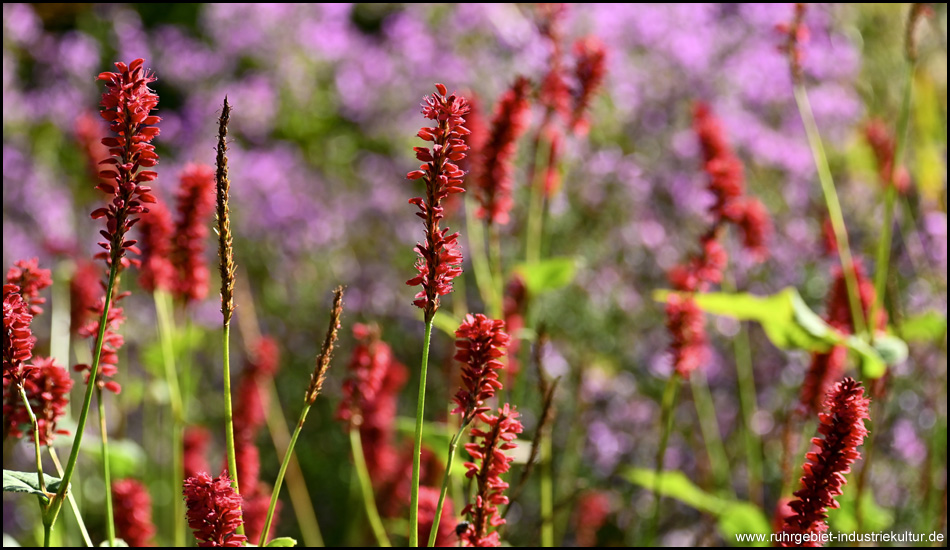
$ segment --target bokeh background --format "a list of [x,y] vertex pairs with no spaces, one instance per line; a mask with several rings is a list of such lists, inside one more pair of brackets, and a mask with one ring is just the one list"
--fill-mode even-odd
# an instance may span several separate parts
[[[334,368],[296,449],[327,544],[366,543],[345,434],[333,417],[356,322],[377,322],[400,362],[418,366],[423,326],[407,285],[422,229],[407,200],[421,192],[404,174],[413,169],[420,101],[436,81],[492,104],[518,74],[540,80],[551,54],[530,5],[307,4],[3,4],[3,266],[34,256],[56,272],[51,308],[68,311],[68,281],[77,260],[94,254],[98,228],[87,214],[101,202],[84,157],[81,124],[96,114],[101,87],[93,78],[116,61],[144,57],[157,76],[161,123],[158,193],[171,201],[181,169],[189,162],[213,163],[216,119],[225,94],[234,107],[231,130],[232,209],[241,292],[235,350],[260,330],[278,341],[282,357],[276,383],[285,415],[295,419],[325,324],[331,288],[347,284],[343,339]],[[557,540],[569,545],[591,540],[578,530],[585,496],[596,492],[606,519],[593,540],[602,546],[633,543],[651,508],[653,495],[618,475],[625,466],[653,467],[659,435],[659,399],[671,368],[662,306],[650,297],[654,289],[667,287],[665,272],[687,255],[706,224],[710,202],[691,119],[693,101],[707,101],[722,120],[746,168],[750,193],[763,199],[775,221],[767,260],[759,264],[744,256],[732,237],[729,276],[736,288],[765,294],[793,285],[820,314],[837,259],[824,252],[824,208],[775,25],[792,16],[786,4],[620,5],[569,6],[565,29],[568,41],[594,34],[608,47],[605,87],[592,103],[590,135],[570,138],[564,148],[561,191],[551,198],[543,254],[576,259],[577,272],[570,284],[539,299],[537,314],[550,336],[542,354],[549,376],[562,376],[553,433]],[[942,315],[943,334],[911,343],[909,359],[894,367],[883,417],[874,421],[876,457],[868,480],[880,529],[946,530],[946,112],[946,5],[940,4],[922,29],[906,160],[913,187],[898,203],[889,311],[894,318]],[[881,220],[882,187],[863,129],[871,117],[896,126],[902,82],[905,5],[817,5],[807,13],[811,36],[804,59],[815,115],[829,153],[854,248],[871,268]],[[119,378],[124,390],[110,405],[111,424],[125,474],[149,480],[159,522],[176,493],[148,473],[168,460],[166,444],[148,435],[166,407],[151,296],[134,292],[124,305],[129,316]],[[775,349],[757,326],[750,327],[759,408],[754,429],[763,442],[766,490],[759,504],[769,518],[778,498],[782,421],[796,399],[809,356]],[[727,318],[707,319],[714,353],[704,367],[738,495],[748,498],[732,343],[740,324]],[[189,405],[189,422],[220,429],[220,371],[213,333],[220,320],[215,290],[190,308],[188,381],[197,396]],[[710,472],[689,391],[682,394],[666,464],[708,489]],[[712,519],[671,498],[661,523],[663,544],[723,544]],[[439,417],[453,391],[452,338],[442,331],[434,337],[428,417]],[[528,199],[524,146],[515,174],[515,209],[502,235],[506,266],[520,262]],[[511,513],[505,539],[513,545],[535,544],[539,522],[536,483],[531,483]],[[33,536],[34,509],[4,498],[4,531],[25,542]],[[101,529],[96,456],[87,455],[80,480],[92,530]],[[484,309],[468,272],[444,308],[456,316]],[[416,369],[412,369],[397,412],[411,431]],[[263,478],[273,480],[280,462],[268,437],[260,439]],[[528,436],[537,424],[538,397],[530,392],[521,407]],[[292,508],[285,503],[277,532],[300,537]],[[29,447],[4,448],[4,462],[29,464]],[[447,219],[467,250],[463,208]],[[53,353],[73,365],[81,353],[53,342]],[[832,517],[832,527],[846,528],[851,504]],[[56,328],[39,326],[40,348]],[[207,262],[215,263],[213,243],[208,241]]]

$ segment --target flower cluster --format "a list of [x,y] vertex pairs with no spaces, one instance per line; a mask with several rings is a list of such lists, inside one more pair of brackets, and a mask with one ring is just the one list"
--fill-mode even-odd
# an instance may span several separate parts
[[70,282],[70,330],[75,334],[90,320],[103,289],[100,277],[100,270],[94,262],[87,260],[78,260]]
[[142,252],[139,282],[143,289],[150,293],[156,290],[168,291],[172,288],[175,278],[175,269],[171,261],[173,222],[171,214],[163,202],[159,200],[149,207],[149,212],[141,216],[138,226],[140,245]]
[[505,366],[500,360],[505,354],[505,350],[510,340],[509,335],[504,330],[504,322],[500,320],[492,320],[482,314],[468,314],[455,333],[457,350],[454,359],[465,364],[462,371],[462,382],[464,387],[457,392],[454,398],[457,407],[451,413],[462,413],[464,426],[478,415],[486,412],[490,409],[484,406],[484,402],[492,397],[502,386],[497,372]]
[[144,204],[157,202],[149,187],[143,184],[155,180],[157,172],[139,169],[154,167],[159,161],[151,141],[160,133],[156,125],[161,119],[149,113],[158,105],[158,96],[148,86],[156,80],[153,74],[143,68],[144,59],[136,59],[127,65],[121,62],[116,63],[117,72],[102,72],[97,79],[105,81],[107,88],[102,97],[101,116],[110,123],[110,128],[116,137],[102,138],[102,144],[109,148],[109,157],[99,163],[107,167],[99,173],[101,181],[96,187],[113,197],[110,206],[92,211],[92,219],[107,218],[106,229],[100,232],[106,240],[98,244],[106,251],[97,255],[111,264],[119,260],[123,267],[138,261],[126,258],[126,251],[139,252],[135,247],[136,241],[125,239],[126,232],[138,221],[137,215],[148,212]]
[[196,476],[199,472],[208,471],[209,467],[206,457],[206,452],[210,438],[210,434],[205,428],[198,426],[190,426],[185,430],[183,438],[183,465],[184,477],[188,478]]
[[[440,491],[437,487],[421,486],[419,490],[419,524],[418,529],[419,541],[428,541],[430,536],[440,495]],[[443,503],[438,530],[435,541],[435,547],[447,547],[454,546],[455,533],[452,523],[452,513],[453,507],[452,500],[447,496]]]
[[585,135],[589,129],[589,123],[585,117],[591,100],[600,88],[605,77],[607,52],[606,47],[599,39],[593,36],[588,36],[577,41],[574,45],[574,54],[576,58],[575,75],[578,86],[575,92],[570,127],[573,132]]
[[[817,437],[812,440],[815,450],[807,454],[800,489],[793,494],[797,499],[788,504],[795,514],[785,518],[784,533],[816,535],[827,531],[827,509],[839,507],[834,497],[842,494],[842,487],[846,482],[844,475],[850,472],[850,465],[861,457],[857,449],[862,444],[868,431],[863,422],[869,418],[869,399],[864,396],[864,390],[860,383],[851,378],[844,378],[828,393],[825,403],[825,411],[819,414],[819,433],[825,438]],[[820,546],[818,541],[807,545]]]
[[460,536],[465,545],[476,547],[500,547],[500,539],[497,531],[490,530],[505,523],[505,519],[498,515],[498,505],[507,504],[509,499],[503,494],[509,485],[500,476],[508,471],[513,458],[503,452],[517,447],[514,441],[524,428],[518,419],[519,414],[506,403],[495,415],[483,413],[480,417],[487,426],[483,429],[476,427],[471,430],[471,436],[477,441],[464,445],[474,462],[465,462],[466,477],[474,480],[477,486],[474,500],[463,509],[463,514],[469,517],[469,526]]
[[584,493],[578,498],[574,520],[577,547],[593,547],[597,545],[597,533],[606,523],[611,510],[611,501],[607,492],[598,490],[591,490]]
[[203,257],[206,239],[208,235],[207,219],[215,209],[215,172],[211,166],[200,164],[188,164],[180,175],[180,185],[177,194],[177,207],[178,213],[173,240],[174,245],[171,259],[176,271],[174,290],[176,297],[185,302],[199,301],[207,295],[210,274]]
[[897,192],[903,194],[909,190],[911,184],[909,171],[902,165],[894,166],[895,140],[889,131],[885,122],[879,119],[873,119],[866,124],[864,129],[865,137],[873,152],[877,163],[880,183],[885,187],[893,185]]
[[145,547],[152,546],[151,541],[155,534],[156,530],[152,520],[152,509],[151,498],[144,485],[133,479],[116,480],[112,484],[112,493],[115,512],[114,518],[115,522],[116,535],[127,543],[131,547]]
[[[269,395],[266,384],[271,380],[278,370],[280,363],[280,351],[276,341],[272,338],[265,336],[257,340],[253,354],[249,357],[241,376],[237,391],[237,406],[234,411],[234,429],[236,438],[254,438],[260,428],[264,425],[269,404]],[[243,482],[244,477],[238,477]]]
[[[120,325],[125,321],[124,310],[117,305],[122,299],[129,295],[128,291],[115,296],[109,309],[102,344],[97,383],[100,387],[118,394],[121,390],[121,386],[113,380],[104,380],[104,378],[114,376],[118,371],[118,352],[124,343],[124,338],[119,332]],[[92,309],[95,318],[78,330],[79,336],[95,340],[98,335],[102,313],[105,307],[107,298],[103,296],[99,301],[98,306]],[[75,371],[80,372],[87,371],[86,384],[90,383],[91,366],[86,364],[78,364],[73,367]]]
[[19,260],[7,271],[6,283],[17,285],[21,296],[30,305],[30,313],[35,316],[40,314],[44,311],[40,306],[46,302],[46,298],[39,296],[42,290],[52,285],[51,270],[40,268],[38,258],[33,258],[29,260]]
[[23,363],[30,360],[35,342],[30,325],[33,318],[29,305],[21,294],[19,286],[12,284],[5,284],[3,288],[3,313],[4,333],[3,356],[3,381],[12,380],[19,384],[24,374],[23,369]]
[[804,56],[803,47],[809,40],[809,31],[804,22],[804,18],[807,8],[807,3],[795,3],[793,19],[790,23],[781,23],[775,28],[786,37],[785,43],[779,46],[779,50],[788,56],[793,81],[797,82],[801,81]]
[[510,383],[513,377],[519,372],[520,366],[517,357],[521,342],[517,335],[525,325],[525,318],[528,296],[526,287],[523,279],[519,274],[513,273],[505,288],[503,299],[503,312],[504,322],[509,334],[516,336],[509,339],[508,352],[508,361],[507,368],[508,378],[507,382]]
[[488,223],[503,225],[509,223],[509,212],[513,206],[511,164],[516,153],[516,142],[526,129],[530,115],[530,104],[528,98],[530,83],[527,78],[518,77],[512,85],[500,98],[496,107],[487,141],[479,150],[479,162],[475,179],[480,207],[477,212],[478,217],[487,219]]
[[226,472],[215,478],[204,472],[184,480],[183,493],[186,502],[188,523],[194,533],[200,547],[241,547],[247,541],[247,537],[236,532],[242,524],[241,512],[242,496],[235,492]]
[[409,202],[419,208],[417,215],[425,221],[426,242],[417,244],[415,249],[420,256],[415,265],[420,274],[406,282],[410,286],[422,285],[422,289],[415,297],[414,304],[425,311],[426,321],[430,320],[439,306],[439,297],[451,292],[453,279],[461,274],[462,257],[457,233],[449,235],[447,229],[440,229],[440,221],[445,216],[441,203],[450,193],[463,193],[462,180],[464,173],[455,163],[465,158],[465,151],[469,150],[463,138],[471,132],[464,126],[464,117],[470,110],[465,98],[455,95],[448,95],[445,85],[436,84],[437,93],[426,97],[421,110],[425,117],[436,122],[435,126],[421,128],[417,136],[434,144],[431,148],[415,146],[416,158],[425,163],[419,169],[408,173],[407,178],[411,180],[422,179],[426,182],[426,198],[412,198]]
[[[24,382],[24,387],[28,399],[36,417],[39,443],[43,445],[50,445],[55,435],[69,435],[67,430],[57,429],[57,423],[65,414],[69,399],[69,395],[73,382],[67,370],[56,363],[53,358],[41,357],[33,357],[32,367],[26,375]],[[22,407],[18,407],[15,415],[15,425],[19,426],[29,422],[28,412]],[[10,432],[18,436],[15,428]]]

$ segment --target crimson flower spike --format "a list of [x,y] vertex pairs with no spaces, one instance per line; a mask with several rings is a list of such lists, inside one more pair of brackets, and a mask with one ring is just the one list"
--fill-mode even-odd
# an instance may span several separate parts
[[39,293],[53,283],[50,270],[40,268],[38,258],[33,258],[29,260],[19,260],[7,271],[6,282],[17,285],[20,289],[20,294],[30,307],[30,313],[35,316],[41,314],[44,310],[39,306],[47,302]]
[[99,173],[101,180],[97,188],[112,196],[112,202],[108,207],[96,209],[92,214],[92,219],[107,218],[106,229],[99,232],[106,240],[98,244],[106,251],[98,254],[97,258],[105,259],[110,265],[118,261],[122,268],[132,264],[138,265],[138,260],[126,258],[126,251],[139,252],[135,247],[136,241],[125,239],[126,232],[139,220],[138,215],[148,211],[144,204],[157,202],[149,187],[144,184],[157,178],[157,172],[140,169],[154,167],[159,161],[151,141],[160,133],[155,125],[162,119],[149,113],[157,106],[159,97],[147,86],[156,80],[153,74],[143,68],[144,59],[136,59],[128,65],[121,62],[114,64],[119,71],[99,73],[98,79],[106,82],[106,90],[103,94],[100,114],[109,124],[115,137],[102,138],[102,144],[109,148],[110,157],[100,162],[105,168]]
[[577,59],[574,73],[579,84],[575,94],[570,126],[573,132],[583,135],[589,131],[589,125],[586,116],[591,100],[600,88],[605,77],[607,52],[605,45],[596,36],[588,36],[574,43],[574,53]]
[[243,523],[241,513],[242,497],[233,488],[226,472],[215,478],[203,471],[184,481],[183,494],[186,502],[188,523],[192,529],[200,547],[241,547],[247,542],[246,537],[237,533],[238,529]]
[[132,547],[143,547],[152,546],[152,540],[156,532],[155,526],[152,520],[152,505],[151,498],[146,488],[141,482],[131,479],[125,479],[112,482],[112,491],[116,514],[115,518],[117,535]]
[[173,239],[174,249],[171,258],[176,271],[174,290],[175,297],[187,303],[201,300],[207,295],[210,275],[208,267],[204,259],[205,242],[208,235],[208,219],[215,208],[215,171],[211,166],[200,164],[189,164],[183,170],[180,176],[180,186],[176,195],[178,216]]
[[785,546],[822,546],[820,535],[828,530],[826,510],[840,506],[833,498],[840,495],[846,482],[845,475],[850,472],[850,465],[861,457],[857,449],[862,444],[868,431],[863,422],[869,418],[869,399],[864,396],[864,390],[860,383],[851,378],[844,378],[828,393],[825,403],[825,411],[819,414],[819,432],[823,437],[817,437],[812,440],[815,450],[807,454],[800,489],[793,494],[798,498],[789,505],[794,514],[785,518],[780,545]]
[[788,58],[793,81],[798,82],[802,79],[802,70],[804,58],[803,46],[809,41],[809,31],[804,19],[808,7],[806,3],[794,3],[795,10],[791,23],[779,23],[776,28],[780,33],[786,35],[785,43],[779,46],[779,50],[785,53]]
[[411,286],[421,285],[422,289],[415,297],[414,304],[425,311],[426,322],[430,321],[439,307],[439,297],[452,292],[452,280],[461,274],[462,257],[457,233],[449,235],[447,229],[440,229],[440,221],[445,216],[441,203],[449,194],[465,192],[462,186],[463,171],[454,163],[464,159],[468,147],[462,138],[471,132],[464,126],[464,117],[470,110],[465,98],[455,95],[448,95],[445,85],[436,84],[437,93],[426,97],[422,105],[422,114],[428,119],[435,121],[435,126],[421,128],[417,135],[424,140],[433,142],[432,148],[415,147],[416,157],[423,162],[419,169],[408,173],[407,178],[411,180],[423,179],[426,184],[426,196],[410,199],[409,203],[419,207],[417,215],[425,221],[426,240],[415,247],[419,257],[415,265],[420,274],[406,282]]
[[462,374],[463,388],[460,388],[453,400],[457,406],[451,413],[461,413],[463,417],[462,426],[466,425],[478,415],[486,412],[490,409],[484,406],[484,402],[494,396],[496,390],[501,389],[502,385],[498,377],[498,371],[505,366],[499,359],[505,355],[505,350],[510,340],[509,336],[504,330],[504,322],[500,320],[492,320],[482,314],[468,314],[456,332],[456,360],[465,363]]

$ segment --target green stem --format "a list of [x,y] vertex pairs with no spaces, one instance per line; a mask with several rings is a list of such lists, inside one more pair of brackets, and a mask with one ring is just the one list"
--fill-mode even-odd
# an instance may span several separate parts
[[540,502],[541,526],[541,546],[547,548],[554,547],[553,500],[553,461],[552,438],[550,430],[546,429],[541,435],[540,446]]
[[428,542],[428,547],[434,547],[440,522],[445,499],[451,477],[453,463],[457,448],[458,443],[470,423],[470,422],[463,424],[449,442],[447,461],[440,493]]
[[494,298],[491,316],[496,319],[501,318],[503,313],[503,305],[505,281],[502,263],[500,231],[496,224],[490,224],[488,227],[489,231],[491,264],[492,272]]
[[420,372],[419,392],[417,402],[416,420],[414,442],[413,467],[412,471],[409,536],[409,546],[418,548],[418,500],[421,460],[421,449],[423,430],[424,413],[427,367],[431,337],[431,330],[433,321],[431,317],[425,320],[424,344]]
[[494,291],[497,285],[492,279],[491,271],[485,251],[484,226],[476,220],[472,199],[467,192],[464,201],[466,214],[465,218],[466,224],[466,234],[469,244],[469,251],[476,283],[483,302],[487,306],[497,309],[501,309],[501,303],[496,303],[497,295]]
[[661,409],[661,436],[660,443],[657,453],[654,474],[654,493],[655,497],[654,508],[647,535],[647,545],[652,546],[657,533],[659,522],[662,499],[661,485],[660,480],[669,439],[672,429],[672,422],[679,379],[679,375],[675,371],[668,380],[663,393]]
[[103,478],[105,487],[106,523],[107,539],[110,547],[115,547],[115,539],[114,516],[112,498],[110,459],[107,428],[104,404],[102,393],[102,389],[97,386],[96,390],[98,410],[101,445],[101,451],[103,467]]
[[[358,428],[351,426],[349,430],[349,438],[355,467],[367,517],[379,547],[392,547],[387,536],[377,509],[371,481],[364,457],[362,444]],[[437,523],[433,524],[433,533],[435,533]],[[438,513],[435,521],[438,522]]]
[[[72,492],[68,492],[67,498],[81,533],[83,540],[87,547],[92,547],[94,546],[88,533],[87,529],[81,516],[79,508]],[[51,446],[47,446],[50,457],[59,476],[63,475],[63,469],[55,448]]]
[[267,535],[270,530],[278,499],[282,484],[293,454],[294,447],[300,434],[310,408],[309,404],[305,402],[304,407],[302,411],[285,453],[273,490],[267,514],[259,543],[259,547],[265,547],[267,540]]
[[[159,335],[161,343],[165,379],[169,392],[169,399],[172,415],[171,439],[172,445],[172,459],[171,480],[173,488],[182,487],[184,474],[183,465],[184,408],[175,363],[173,337],[174,330],[169,307],[169,296],[166,292],[156,289],[153,293],[159,327]],[[184,503],[183,499],[175,498],[173,502],[173,538],[176,547],[183,547],[186,543],[185,518]]]
[[35,463],[37,474],[37,480],[41,492],[46,493],[45,477],[43,473],[41,447],[39,440],[38,426],[37,421],[24,388],[19,382],[17,385],[19,393],[30,419],[34,437]]
[[816,167],[825,201],[835,237],[842,269],[845,279],[849,299],[849,303],[856,334],[863,335],[867,333],[867,325],[859,296],[857,278],[844,219],[837,193],[826,155],[805,88],[799,83],[794,86],[794,94]]
[[[229,341],[230,327],[229,323],[224,323],[222,333],[223,355],[223,375],[224,391],[225,413],[225,430],[227,450],[228,471],[231,477],[231,485],[236,493],[240,494],[233,428],[233,418],[231,394],[229,348]],[[243,522],[238,527],[237,534],[244,534]]]
[[50,542],[52,527],[49,523],[44,522],[44,541],[43,548],[50,547]]
[[732,489],[729,480],[730,469],[728,457],[721,436],[718,425],[714,402],[703,372],[697,369],[690,376],[690,381],[697,413],[716,487],[720,491],[732,495]]
[[89,411],[91,405],[94,387],[98,378],[103,342],[111,300],[117,277],[117,261],[111,265],[105,294],[106,298],[102,314],[99,320],[99,327],[87,386],[82,409],[77,423],[76,432],[59,489],[56,495],[51,501],[44,518],[44,524],[48,521],[50,529],[54,525],[68,489],[76,464]]
[[875,278],[875,299],[871,309],[870,319],[873,321],[883,306],[890,258],[894,209],[897,193],[895,175],[900,165],[906,147],[913,87],[913,78],[915,66],[912,62],[908,64],[898,122],[894,155],[891,162],[891,167],[886,184],[883,224],[881,228],[881,235],[878,245]]

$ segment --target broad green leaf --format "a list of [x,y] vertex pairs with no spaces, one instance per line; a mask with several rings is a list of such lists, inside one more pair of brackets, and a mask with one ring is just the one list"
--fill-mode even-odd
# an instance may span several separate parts
[[25,493],[38,495],[44,502],[48,502],[48,493],[53,493],[58,490],[61,479],[44,474],[44,478],[47,493],[42,492],[39,486],[37,473],[33,472],[24,472],[3,469],[3,492],[10,492]]
[[527,289],[533,296],[564,287],[572,282],[576,274],[576,261],[572,258],[559,257],[546,259],[536,263],[521,263],[514,269],[523,279]]
[[[852,532],[858,529],[856,501],[856,491],[851,490],[846,486],[843,494],[837,497],[840,507],[836,509],[829,510],[829,522],[833,529],[840,532]],[[861,511],[864,521],[861,527],[866,531],[883,531],[890,528],[894,520],[892,513],[878,505],[875,500],[872,491],[866,490],[861,497],[862,501]]]
[[280,537],[272,540],[265,545],[265,547],[293,547],[297,545],[297,541],[295,539],[288,537]]
[[911,342],[938,342],[944,339],[947,333],[947,320],[946,316],[935,311],[930,311],[905,319],[901,324],[900,331],[904,338]]
[[[139,444],[129,439],[110,439],[109,448],[110,470],[114,479],[118,479],[130,477],[141,477],[143,465],[147,463],[145,452]],[[101,463],[101,444],[97,439],[83,450]]]
[[[736,544],[736,534],[767,534],[772,532],[769,520],[760,508],[752,503],[735,501],[727,503],[719,515],[717,526],[725,541],[731,544]],[[760,543],[744,543],[745,545],[762,546],[769,546],[770,542],[766,540]]]
[[902,362],[907,359],[908,353],[908,345],[902,340],[893,335],[885,334],[879,334],[875,336],[873,346],[876,352],[886,364],[893,365]]

